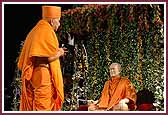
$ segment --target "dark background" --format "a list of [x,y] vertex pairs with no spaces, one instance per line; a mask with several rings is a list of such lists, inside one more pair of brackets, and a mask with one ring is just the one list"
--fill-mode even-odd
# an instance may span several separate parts
[[[12,97],[13,95],[11,84],[14,78],[16,65],[16,59],[19,55],[21,41],[24,41],[28,33],[36,24],[41,18],[42,11],[41,6],[46,4],[5,4],[4,7],[4,85],[5,91],[4,89],[5,99],[4,101],[5,111],[10,110],[11,110]],[[67,4],[59,4],[55,6],[60,6],[62,7],[62,11],[65,10],[73,8],[79,5]]]

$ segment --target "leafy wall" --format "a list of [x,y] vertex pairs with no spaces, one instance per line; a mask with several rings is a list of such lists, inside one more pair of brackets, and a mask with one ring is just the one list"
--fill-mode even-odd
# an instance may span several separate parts
[[64,11],[61,21],[61,26],[60,30],[58,34],[60,41],[64,42],[66,38],[66,33],[71,33],[71,35],[75,37],[76,44],[80,44],[82,40],[84,45],[85,45],[88,57],[87,64],[86,62],[78,61],[81,63],[85,63],[87,66],[87,87],[86,85],[87,93],[87,98],[95,100],[99,98],[104,84],[107,79],[109,79],[109,73],[108,66],[113,62],[117,62],[122,64],[122,75],[128,77],[133,83],[136,88],[137,92],[143,89],[148,89],[154,93],[156,99],[155,107],[156,105],[157,110],[164,110],[164,99],[163,95],[164,89],[164,72],[164,43],[163,22],[164,18],[163,9],[163,4],[161,5],[157,4],[153,5],[149,4],[109,4],[105,5],[91,4],[89,5],[83,5],[83,7],[79,7],[70,10]]

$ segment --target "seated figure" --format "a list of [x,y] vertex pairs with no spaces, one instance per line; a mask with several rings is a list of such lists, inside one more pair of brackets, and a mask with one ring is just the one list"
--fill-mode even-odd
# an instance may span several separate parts
[[93,101],[93,102],[89,104],[88,110],[91,111],[124,111],[135,110],[136,108],[136,100],[137,96],[136,95],[136,91],[133,85],[129,79],[125,77],[122,77],[119,75],[121,71],[121,65],[117,63],[112,63],[110,66],[110,73],[111,79],[105,82],[104,88],[103,88],[100,99],[97,101]]

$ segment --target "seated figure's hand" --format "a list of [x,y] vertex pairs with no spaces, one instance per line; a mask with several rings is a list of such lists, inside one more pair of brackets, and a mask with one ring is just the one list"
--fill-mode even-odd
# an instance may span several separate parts
[[121,99],[119,103],[113,107],[113,111],[128,111],[128,107],[127,103],[129,103],[129,99],[125,98],[123,99]]
[[119,103],[117,105],[113,106],[112,110],[115,111],[128,111],[129,109],[127,104],[123,102]]
[[96,111],[97,109],[97,105],[93,104],[90,104],[88,107],[88,111]]
[[123,99],[121,99],[119,103],[121,104],[122,103],[129,103],[129,99],[125,98]]
[[92,100],[88,100],[88,111],[96,111],[98,109],[98,105],[97,107],[98,100],[96,101]]
[[93,104],[97,104],[98,102],[98,100],[94,101],[95,100],[89,100],[87,101],[88,105]]

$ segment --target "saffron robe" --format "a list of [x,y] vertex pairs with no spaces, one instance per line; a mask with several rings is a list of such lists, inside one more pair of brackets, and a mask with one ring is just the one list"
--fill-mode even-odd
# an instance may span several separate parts
[[136,92],[134,87],[128,78],[120,77],[113,77],[113,78],[105,82],[104,88],[103,88],[100,99],[99,100],[99,107],[98,105],[99,109],[101,109],[112,110],[114,106],[118,104],[121,99],[127,98],[129,99],[128,108],[131,110],[135,110],[136,108]]
[[[40,78],[44,80],[48,78],[51,78],[51,83],[46,86],[47,87],[50,85],[51,91],[49,92],[45,90],[50,89],[46,88],[38,89],[38,94],[36,98],[36,102],[38,98],[39,99],[41,103],[48,105],[43,96],[50,98],[51,98],[52,94],[52,93],[57,95],[51,99],[50,100],[51,105],[44,109],[46,110],[60,110],[64,99],[63,81],[59,58],[49,64],[50,66],[50,70],[45,70],[48,68],[38,69],[34,68],[32,60],[31,60],[33,56],[42,57],[48,57],[53,56],[57,53],[59,46],[59,44],[55,33],[53,29],[50,24],[46,21],[44,20],[40,20],[36,25],[29,33],[27,36],[23,46],[22,51],[19,57],[18,63],[18,67],[22,72],[21,78],[22,80],[21,98],[20,103],[20,109],[21,111],[25,111],[40,110],[37,103],[33,104],[34,97],[31,97],[34,89],[32,89],[30,85],[33,74],[34,75],[40,76],[41,75],[39,74],[44,75]],[[38,82],[40,86],[40,84],[42,82]],[[40,108],[42,109],[43,109],[45,108]],[[32,107],[35,106],[37,107]]]

